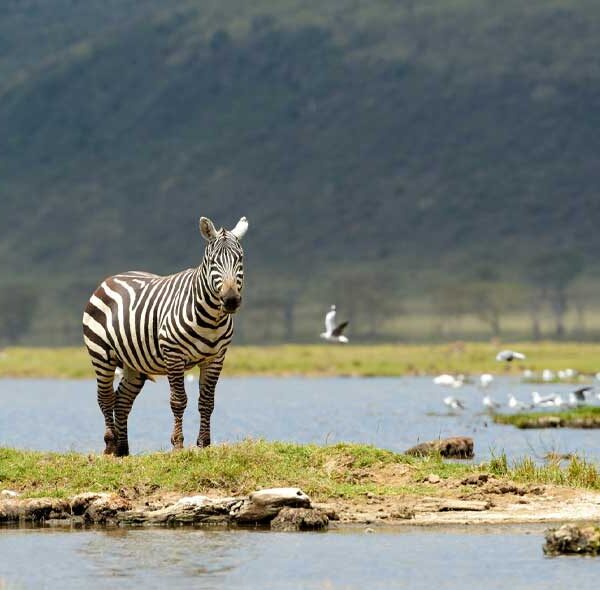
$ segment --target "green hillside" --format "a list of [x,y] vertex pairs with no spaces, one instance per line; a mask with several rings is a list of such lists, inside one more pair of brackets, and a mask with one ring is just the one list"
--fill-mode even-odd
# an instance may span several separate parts
[[317,313],[348,285],[385,282],[381,298],[417,298],[455,273],[464,279],[523,284],[533,261],[548,252],[577,254],[584,276],[593,282],[599,270],[600,154],[600,5],[590,0],[477,1],[473,0],[332,0],[326,3],[289,0],[150,1],[14,0],[0,21],[0,258],[1,284],[39,293],[36,316],[24,331],[48,343],[70,341],[89,287],[107,274],[135,267],[168,273],[197,263],[203,247],[196,228],[201,213],[230,226],[243,214],[252,222],[247,239],[249,305],[257,313],[274,299],[303,298],[306,313]]

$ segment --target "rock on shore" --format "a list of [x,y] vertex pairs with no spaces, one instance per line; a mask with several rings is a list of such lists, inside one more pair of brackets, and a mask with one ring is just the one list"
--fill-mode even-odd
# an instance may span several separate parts
[[574,554],[585,555],[600,555],[600,526],[596,525],[580,526],[570,524],[566,524],[560,527],[548,529],[545,534],[545,544],[543,548],[544,553],[548,555]]
[[474,443],[472,437],[449,437],[451,438],[438,439],[421,443],[405,451],[406,454],[416,456],[424,456],[432,454],[439,454],[443,457],[448,458],[469,459],[474,457]]

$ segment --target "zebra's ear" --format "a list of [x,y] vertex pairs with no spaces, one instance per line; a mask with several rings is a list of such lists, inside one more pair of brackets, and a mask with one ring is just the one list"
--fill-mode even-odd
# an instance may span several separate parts
[[201,235],[209,242],[213,240],[217,237],[217,231],[215,228],[213,222],[209,218],[201,217],[199,221],[199,226]]
[[242,217],[231,231],[231,232],[239,241],[243,238],[247,231],[249,225],[246,217]]

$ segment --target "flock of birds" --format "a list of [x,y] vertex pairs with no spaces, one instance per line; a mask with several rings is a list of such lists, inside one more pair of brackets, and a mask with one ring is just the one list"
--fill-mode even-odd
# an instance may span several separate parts
[[[519,400],[512,394],[508,394],[508,400],[507,405],[510,409],[519,410],[547,407],[579,407],[588,403],[594,394],[594,388],[590,386],[581,386],[570,392],[566,398],[557,393],[543,396],[537,391],[532,391],[530,404]],[[449,387],[457,389],[463,386],[466,382],[465,376],[461,374],[455,376],[448,374],[443,374],[434,378],[433,382],[437,385]],[[546,369],[542,373],[542,381],[550,382],[556,379],[573,379],[576,375],[576,371],[569,369],[555,373]],[[496,356],[496,360],[502,362],[511,362],[516,359],[523,360],[527,357],[522,353],[510,350],[502,350]],[[444,404],[452,410],[462,410],[466,407],[464,401],[452,395],[443,398]],[[494,411],[501,407],[501,404],[491,398],[490,394],[485,394],[482,399],[482,405],[488,411]],[[494,379],[493,375],[486,373],[479,376],[478,386],[484,390],[490,386]],[[523,374],[524,380],[530,380],[534,378],[533,371],[527,370]],[[600,392],[595,397],[600,400]],[[600,380],[600,373],[595,376]]]

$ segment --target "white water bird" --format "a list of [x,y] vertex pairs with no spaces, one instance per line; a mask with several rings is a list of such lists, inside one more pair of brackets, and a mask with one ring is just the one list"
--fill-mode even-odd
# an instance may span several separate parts
[[195,376],[192,374],[187,374],[185,380],[190,383],[195,381]]
[[465,409],[464,402],[452,396],[447,396],[443,398],[443,400],[444,404],[454,410],[459,409]]
[[479,382],[480,382],[480,386],[484,388],[489,386],[493,381],[494,379],[493,375],[487,373],[483,373],[485,374],[480,375]]
[[491,399],[490,395],[485,395],[482,400],[483,406],[487,409],[492,410],[492,411],[500,407],[500,404]]
[[527,369],[523,371],[523,379],[528,380],[530,380],[534,378],[534,373],[532,370],[528,369]]
[[554,403],[556,396],[555,394],[547,395],[542,397],[537,391],[533,391],[531,395],[534,406],[551,406],[555,405]]
[[585,404],[586,400],[586,394],[592,391],[594,389],[589,386],[585,386],[577,389],[570,393],[569,394],[569,404],[577,406]]
[[512,394],[508,394],[508,407],[512,409],[529,409],[533,406],[532,405],[524,403],[523,401],[516,399],[514,395]]
[[496,361],[501,361],[510,362],[516,359],[523,360],[527,357],[522,353],[510,350],[501,350],[496,356]]
[[122,368],[120,367],[116,367],[114,375],[114,380],[119,379],[123,376],[124,372]]
[[449,374],[441,374],[433,379],[433,383],[437,385],[447,386],[448,387],[457,388],[462,386],[464,382],[464,375],[459,375],[455,377]]
[[548,369],[544,369],[542,373],[542,380],[546,382],[554,381],[555,377],[555,376],[554,372]]
[[348,343],[348,338],[342,334],[343,330],[348,326],[348,321],[341,322],[340,324],[336,324],[336,306],[332,305],[329,312],[325,315],[325,332],[321,333],[320,337],[330,342]]

